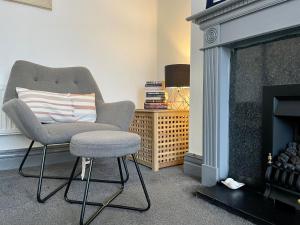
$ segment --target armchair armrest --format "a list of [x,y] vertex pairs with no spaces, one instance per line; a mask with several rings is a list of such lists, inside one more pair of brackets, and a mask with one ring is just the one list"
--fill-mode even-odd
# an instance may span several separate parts
[[42,143],[44,142],[44,137],[47,137],[47,131],[43,127],[29,107],[21,100],[15,98],[10,100],[3,104],[2,110],[6,113],[8,117],[12,120],[20,131],[27,137],[33,140],[38,141]]
[[97,121],[95,122],[102,123],[106,123],[118,126],[119,127],[124,131],[128,131],[129,126],[132,121],[134,113],[135,107],[134,103],[130,101],[120,101],[122,102],[109,103],[105,103],[101,104],[97,113]]

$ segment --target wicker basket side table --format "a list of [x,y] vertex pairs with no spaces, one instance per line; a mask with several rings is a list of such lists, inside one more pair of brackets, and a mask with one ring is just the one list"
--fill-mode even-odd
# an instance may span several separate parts
[[189,111],[165,110],[136,110],[134,120],[131,125],[129,130],[140,135],[142,140],[141,144],[141,148],[137,154],[137,158],[138,162],[153,169],[153,171],[157,171],[161,168],[182,164],[183,164],[185,154],[188,150],[189,146]]

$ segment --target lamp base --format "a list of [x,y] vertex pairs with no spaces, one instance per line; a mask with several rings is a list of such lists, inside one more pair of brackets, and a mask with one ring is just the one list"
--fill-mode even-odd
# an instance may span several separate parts
[[189,110],[189,105],[190,97],[189,88],[167,88],[167,92],[168,98],[167,96],[168,109],[183,111],[185,111]]

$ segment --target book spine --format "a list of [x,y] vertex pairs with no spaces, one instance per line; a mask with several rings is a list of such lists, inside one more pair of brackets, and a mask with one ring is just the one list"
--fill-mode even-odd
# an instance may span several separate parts
[[146,98],[145,103],[165,103],[165,99],[161,100],[160,98],[159,100],[153,99],[147,99]]
[[165,95],[146,95],[146,99],[149,98],[156,98],[165,99]]
[[145,98],[144,109],[168,109],[168,106],[166,102],[165,83],[162,81],[147,81],[145,85]]
[[152,94],[161,95],[165,95],[165,91],[162,90],[158,91],[147,91],[147,89],[145,93],[148,94]]
[[161,85],[165,82],[162,81],[146,81],[146,85]]
[[165,88],[163,87],[145,87],[145,91],[148,92],[164,92],[165,90]]
[[144,109],[168,109],[168,107],[166,106],[144,106]]
[[149,97],[144,100],[149,101],[154,101],[152,100],[157,101],[164,102],[166,99],[167,98],[155,97]]
[[164,88],[164,86],[165,86],[163,81],[147,81],[145,85],[145,87],[149,87],[160,88]]
[[152,109],[160,108],[164,108],[164,109],[168,107],[169,106],[165,103],[144,103],[144,107],[147,108],[154,108]]

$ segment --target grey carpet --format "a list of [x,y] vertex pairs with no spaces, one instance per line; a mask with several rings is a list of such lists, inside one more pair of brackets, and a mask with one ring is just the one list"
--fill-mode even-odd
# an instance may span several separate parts
[[[197,198],[192,194],[199,184],[199,182],[193,179],[183,175],[182,167],[175,167],[163,169],[155,173],[145,167],[141,167],[152,202],[152,206],[150,210],[144,213],[109,208],[105,209],[101,215],[97,217],[92,224],[113,225],[225,225],[250,225],[251,223],[243,219],[233,215],[201,199]],[[5,171],[0,173],[0,225],[69,225],[78,224],[80,212],[80,205],[70,205],[63,200],[63,191],[60,192],[44,204],[37,203],[36,198],[36,190],[37,180],[33,179],[20,177],[16,171]],[[125,203],[136,206],[144,206],[144,200],[139,181],[132,162],[129,162],[130,180],[126,185],[124,193],[113,202],[116,203]],[[108,159],[95,161],[94,177],[106,177],[106,174],[110,174],[118,178],[117,164],[115,160]],[[100,201],[116,189],[116,185],[104,184],[91,184],[89,199]],[[50,165],[47,171],[52,174],[57,173],[64,175],[69,175],[71,164]],[[75,182],[71,188],[70,196],[81,199],[84,186],[79,182]],[[50,181],[48,180],[44,182],[44,190],[49,191],[59,184],[59,181]],[[87,215],[90,215],[95,209],[95,207],[87,207]],[[32,168],[33,171],[39,168]]]

